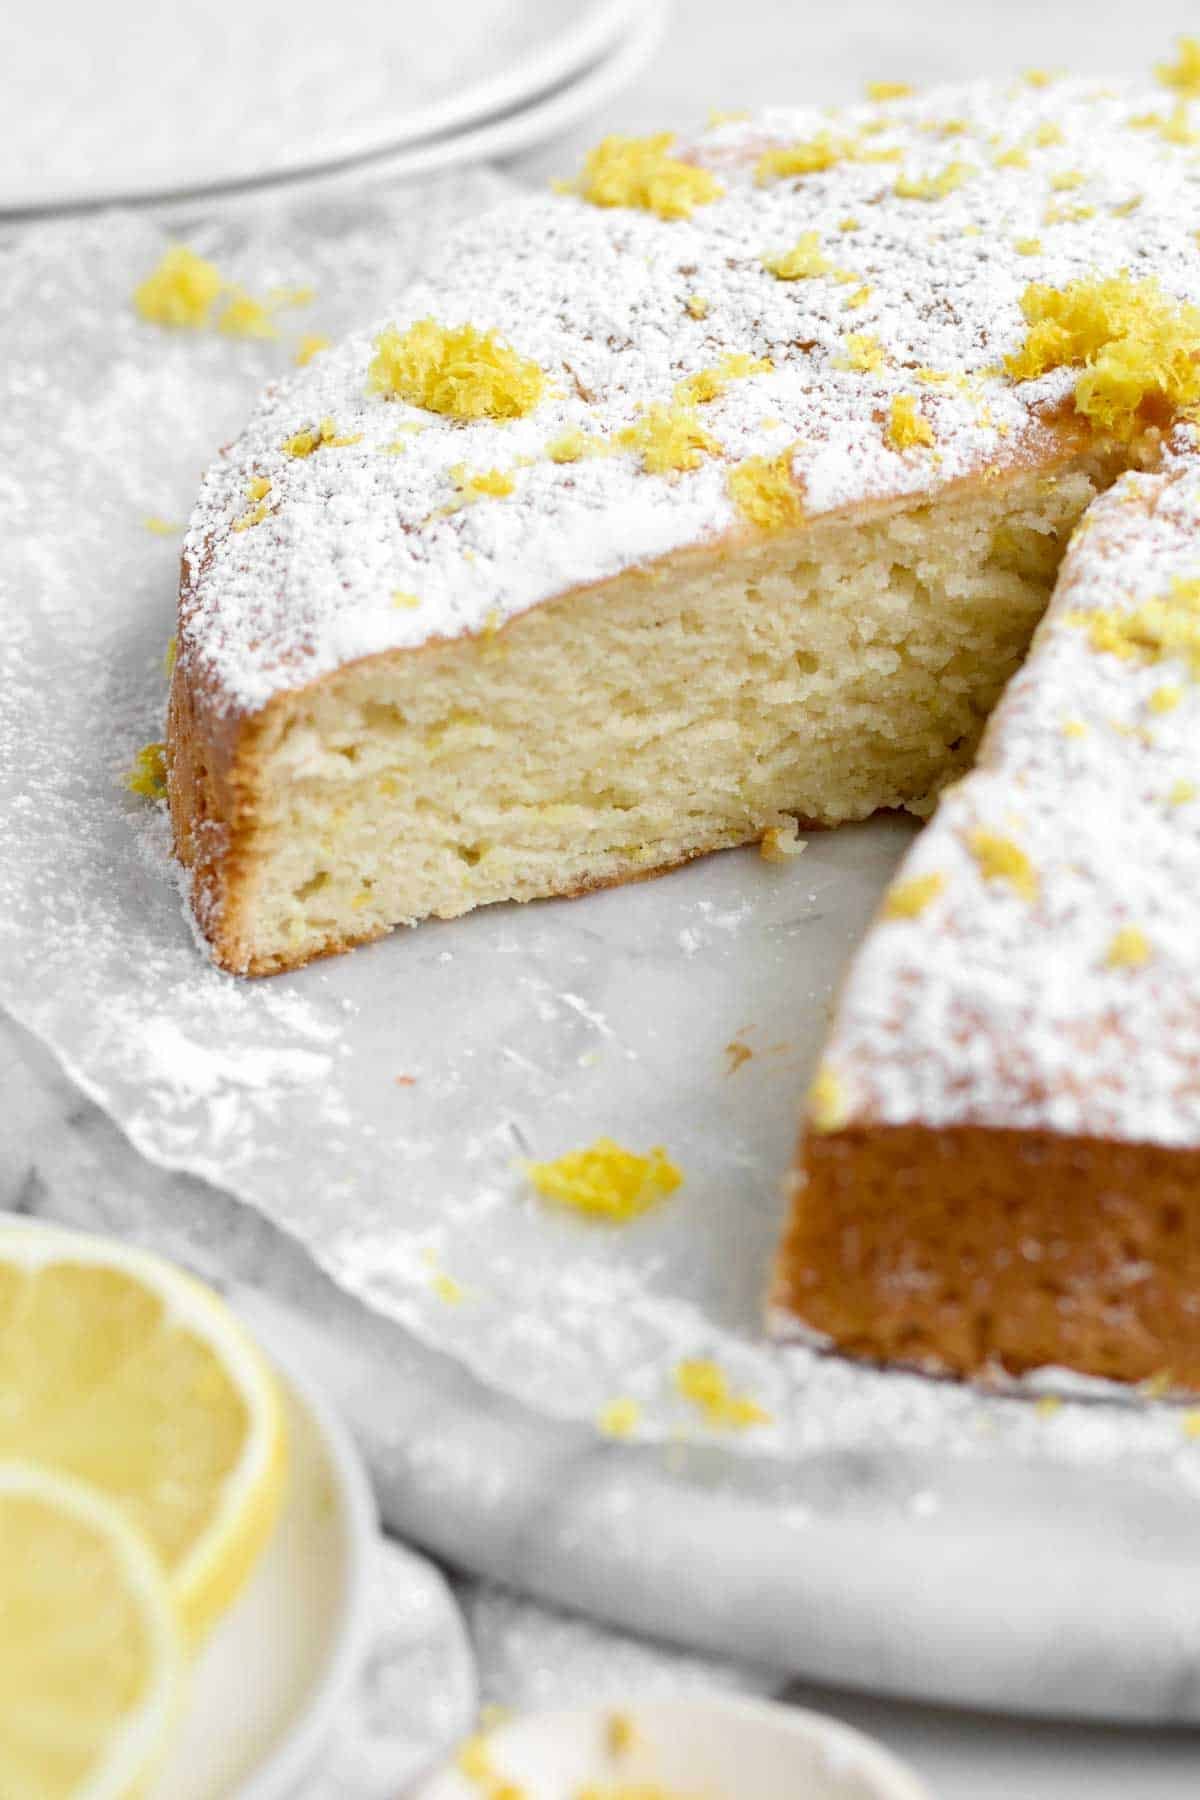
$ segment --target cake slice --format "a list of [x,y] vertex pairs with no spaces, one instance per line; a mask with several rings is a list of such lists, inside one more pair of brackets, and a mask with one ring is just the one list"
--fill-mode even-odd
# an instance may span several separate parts
[[948,792],[900,871],[851,969],[810,1101],[791,1222],[774,1290],[782,1326],[856,1355],[954,1373],[1060,1364],[1098,1376],[1200,1386],[1200,932],[1200,470],[1190,449],[1158,474],[1128,474],[1094,506],[1077,534],[1029,659],[989,723],[975,771]]

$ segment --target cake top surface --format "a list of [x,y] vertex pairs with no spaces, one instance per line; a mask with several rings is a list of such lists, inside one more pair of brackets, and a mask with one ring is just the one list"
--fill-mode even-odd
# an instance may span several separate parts
[[245,431],[207,473],[186,541],[181,651],[218,710],[243,713],[363,655],[489,629],[553,595],[675,550],[860,503],[923,493],[972,473],[1049,454],[1053,421],[1069,409],[1079,370],[1050,355],[1027,290],[1111,277],[1160,282],[1165,305],[1200,298],[1200,106],[1194,132],[1180,92],[1036,77],[877,100],[837,113],[791,108],[717,123],[689,144],[661,138],[604,141],[571,191],[534,195],[470,224],[378,327],[349,338],[267,393]]
[[998,1125],[1178,1146],[1200,1146],[1200,940],[1195,926],[1200,887],[1200,480],[1195,438],[1182,429],[1161,473],[1128,473],[1093,504],[1075,538],[1030,656],[991,718],[976,770],[944,794],[935,817],[918,839],[855,961],[810,1106],[817,1130],[864,1122]]

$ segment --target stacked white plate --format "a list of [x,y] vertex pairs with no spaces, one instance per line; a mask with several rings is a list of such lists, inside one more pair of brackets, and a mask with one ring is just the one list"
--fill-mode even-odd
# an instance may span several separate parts
[[210,197],[227,200],[274,185],[396,177],[514,153],[561,131],[603,103],[637,71],[656,43],[664,9],[661,0],[405,0],[176,0],[164,7],[159,0],[68,0],[53,8],[41,0],[5,0],[0,83],[0,218],[118,203],[161,206]]

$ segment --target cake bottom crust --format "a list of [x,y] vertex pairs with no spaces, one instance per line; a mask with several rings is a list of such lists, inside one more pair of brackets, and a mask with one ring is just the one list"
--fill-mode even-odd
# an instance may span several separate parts
[[1054,1363],[1098,1378],[1200,1390],[1200,1151],[1015,1130],[906,1125],[860,1127],[808,1138],[790,1226],[777,1265],[773,1303],[802,1329],[850,1356],[948,1374],[1023,1373]]

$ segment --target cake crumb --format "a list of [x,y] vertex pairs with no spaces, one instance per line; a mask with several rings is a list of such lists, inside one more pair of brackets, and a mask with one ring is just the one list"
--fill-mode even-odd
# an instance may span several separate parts
[[763,834],[759,846],[759,852],[762,859],[770,863],[785,864],[794,860],[806,849],[808,841],[799,837],[797,820],[790,818],[777,826],[769,827]]

